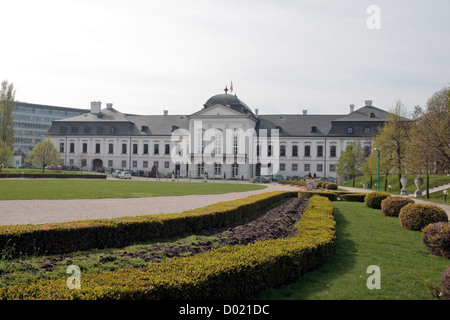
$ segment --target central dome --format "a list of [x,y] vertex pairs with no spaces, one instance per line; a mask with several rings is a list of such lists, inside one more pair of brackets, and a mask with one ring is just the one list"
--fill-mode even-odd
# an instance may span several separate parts
[[227,107],[244,114],[248,114],[253,115],[253,113],[249,107],[244,103],[240,100],[238,99],[236,95],[229,94],[225,93],[226,94],[220,94],[213,96],[207,100],[205,104],[204,103],[204,108],[208,108],[213,106],[217,104]]

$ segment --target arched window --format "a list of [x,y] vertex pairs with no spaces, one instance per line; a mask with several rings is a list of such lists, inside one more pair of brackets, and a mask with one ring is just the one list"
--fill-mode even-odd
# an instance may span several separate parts
[[323,147],[324,146],[321,145],[317,146],[317,157],[323,157]]
[[336,146],[332,145],[331,147],[330,145],[330,157],[336,157]]
[[310,147],[311,146],[307,145],[304,147],[304,151],[305,157],[310,157]]

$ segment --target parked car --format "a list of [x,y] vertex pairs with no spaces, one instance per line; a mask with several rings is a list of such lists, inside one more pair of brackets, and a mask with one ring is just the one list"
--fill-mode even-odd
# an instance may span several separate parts
[[119,178],[119,174],[125,170],[119,169],[115,170],[114,170],[112,174],[112,177],[117,178]]
[[151,171],[146,171],[141,175],[144,177],[151,177]]
[[281,175],[276,175],[273,180],[275,180],[273,181],[283,180],[283,176]]
[[271,181],[270,177],[264,176],[258,176],[250,180],[251,183],[270,183]]
[[131,171],[127,170],[123,170],[125,171],[121,171],[118,175],[118,178],[123,179],[131,179]]

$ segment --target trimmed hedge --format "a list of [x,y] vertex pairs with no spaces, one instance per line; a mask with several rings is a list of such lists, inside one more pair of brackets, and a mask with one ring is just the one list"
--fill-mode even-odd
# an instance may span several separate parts
[[207,229],[229,226],[255,214],[258,210],[263,209],[285,198],[297,196],[297,192],[283,192],[279,191],[255,195],[242,199],[214,204],[208,206],[179,213],[146,215],[134,217],[125,217],[109,219],[86,220],[70,222],[35,225],[12,225],[0,226],[0,250],[8,249],[12,257],[28,254],[37,254],[41,255],[48,254],[65,253],[96,248],[117,247],[122,247],[133,243],[158,239],[166,239]]
[[448,217],[445,211],[441,208],[435,205],[429,204],[422,204],[412,203],[407,205],[400,210],[399,216],[399,220],[402,227],[408,229],[417,231],[422,229],[431,223],[442,222],[448,222]]
[[336,190],[338,189],[338,185],[336,183],[330,182],[325,182],[327,183],[323,183],[322,186],[323,188],[331,190]]
[[298,197],[302,197],[311,198],[312,196],[317,195],[322,196],[327,198],[331,201],[337,201],[338,197],[337,193],[324,191],[303,191],[303,190],[298,192]]
[[66,279],[41,281],[0,288],[0,299],[47,299],[84,299],[88,300],[99,299],[125,299],[129,300],[146,299],[245,299],[261,290],[290,282],[307,272],[322,265],[333,253],[335,238],[335,221],[333,215],[333,207],[328,199],[318,196],[310,198],[309,204],[299,222],[296,236],[282,239],[261,241],[245,246],[231,246],[188,257],[175,258],[158,263],[150,263],[145,269],[131,268],[97,274],[85,275],[81,277],[81,289],[67,289]]
[[371,192],[367,194],[366,194],[364,202],[369,208],[380,209],[381,209],[381,202],[388,197],[392,196],[388,193],[382,192]]
[[48,178],[71,179],[106,179],[107,176],[103,174],[72,174],[50,173],[26,173],[22,174],[16,173],[0,173],[0,178]]
[[365,195],[366,197],[367,193],[340,193],[339,196],[340,199],[344,201],[360,202],[364,202],[365,200]]
[[450,223],[446,222],[440,222],[436,223],[432,223],[423,228],[422,233],[422,238],[423,242],[428,250],[434,255],[443,257],[450,258]]
[[398,217],[399,214],[401,209],[408,204],[413,203],[415,201],[411,199],[406,197],[395,196],[391,196],[381,201],[381,209],[384,215],[387,216]]
[[278,184],[289,185],[293,185],[306,186],[307,184],[307,182],[303,180],[278,180]]

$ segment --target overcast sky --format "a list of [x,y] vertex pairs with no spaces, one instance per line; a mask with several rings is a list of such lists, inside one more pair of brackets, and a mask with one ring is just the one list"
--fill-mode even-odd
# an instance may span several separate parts
[[[280,113],[297,113],[306,108],[310,114],[346,114],[351,103],[358,107],[364,106],[364,100],[372,100],[375,106],[388,110],[400,99],[410,111],[416,105],[423,106],[432,94],[450,83],[450,0],[415,1],[411,0],[370,1],[358,0],[157,0],[78,0],[74,1],[58,0],[16,0],[1,2],[0,80],[7,80],[15,85],[17,101],[89,109],[91,101],[113,104],[120,112],[142,114],[162,114],[165,108],[172,114],[190,114],[200,110],[208,98],[223,91],[233,81],[234,93],[252,109],[258,108],[261,114]],[[379,21],[381,29],[368,29],[368,19],[372,26]],[[367,9],[372,5],[378,6],[380,15]]]

